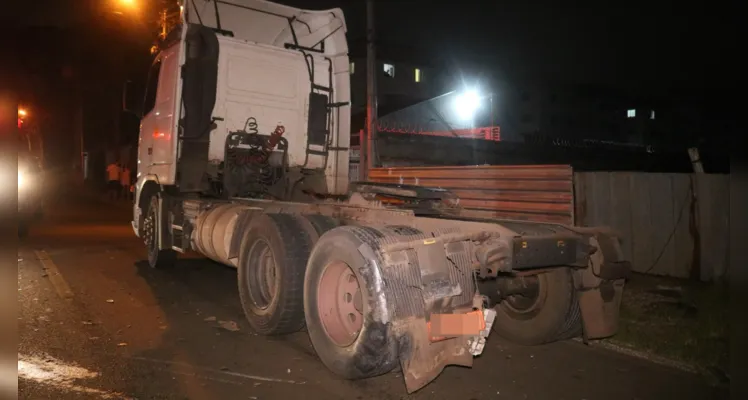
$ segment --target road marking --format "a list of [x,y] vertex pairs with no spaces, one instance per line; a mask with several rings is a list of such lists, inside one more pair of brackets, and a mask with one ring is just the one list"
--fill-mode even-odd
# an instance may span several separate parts
[[175,367],[188,368],[214,374],[227,376],[238,377],[253,380],[267,382],[273,382],[291,384],[305,384],[305,382],[290,380],[268,377],[246,374],[236,372],[216,370],[208,368],[198,367],[188,364],[179,362],[160,360],[136,356],[132,356],[131,359],[153,363],[167,365]]
[[58,295],[62,298],[68,300],[72,299],[74,295],[71,289],[57,267],[49,256],[46,251],[43,250],[39,251],[35,250],[36,257],[41,263],[50,281],[53,285]]

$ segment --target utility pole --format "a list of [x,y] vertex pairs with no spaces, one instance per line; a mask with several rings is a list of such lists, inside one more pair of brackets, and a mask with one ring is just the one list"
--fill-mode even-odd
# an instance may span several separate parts
[[159,12],[158,21],[157,21],[159,29],[158,38],[155,43],[151,48],[151,54],[154,54],[159,51],[159,41],[164,41],[169,33],[180,23],[183,9],[181,2],[176,2],[179,6],[179,10],[175,11],[168,5],[171,3],[176,3],[172,1],[163,1],[163,8]]
[[367,98],[366,132],[367,134],[366,153],[366,164],[362,163],[366,172],[366,180],[368,180],[368,174],[370,169],[376,165],[377,155],[376,149],[377,137],[377,94],[376,75],[377,71],[376,52],[375,18],[374,15],[374,4],[373,0],[367,0],[367,5],[366,9],[367,15]]

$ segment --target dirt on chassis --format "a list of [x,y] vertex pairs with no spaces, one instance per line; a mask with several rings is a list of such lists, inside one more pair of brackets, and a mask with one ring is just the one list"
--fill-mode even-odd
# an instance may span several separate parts
[[174,263],[176,252],[192,249],[212,259],[238,269],[238,286],[243,309],[253,329],[264,335],[283,335],[307,328],[312,343],[321,360],[332,372],[349,379],[360,379],[383,374],[401,366],[408,392],[415,392],[436,378],[446,365],[472,366],[474,356],[481,354],[490,330],[519,343],[533,345],[580,336],[591,339],[610,336],[616,333],[620,300],[630,265],[622,256],[617,236],[605,229],[569,227],[555,224],[463,218],[458,213],[419,216],[415,210],[389,208],[361,201],[344,203],[326,202],[312,204],[245,199],[216,200],[175,198],[156,192],[149,201],[141,200],[143,211],[135,231],[147,242],[151,266],[162,267]]

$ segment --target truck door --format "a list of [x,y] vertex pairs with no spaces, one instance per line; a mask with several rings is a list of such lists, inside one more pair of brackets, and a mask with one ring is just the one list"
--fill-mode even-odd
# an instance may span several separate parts
[[158,86],[158,80],[161,64],[160,56],[153,63],[149,71],[146,89],[143,106],[143,118],[141,119],[138,149],[138,159],[137,174],[139,178],[150,173],[153,140],[148,132],[152,132],[153,123],[151,115],[156,101],[156,94]]
[[175,151],[176,129],[177,109],[176,105],[179,57],[179,51],[180,45],[177,43],[161,53],[152,65],[149,75],[144,104],[144,116],[141,123],[140,132],[139,155],[139,175],[149,174],[157,176],[160,183],[165,184],[172,184],[174,179]]

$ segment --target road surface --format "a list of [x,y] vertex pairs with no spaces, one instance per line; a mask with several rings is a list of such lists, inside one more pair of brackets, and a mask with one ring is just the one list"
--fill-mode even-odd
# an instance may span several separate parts
[[26,399],[406,399],[606,399],[726,399],[725,389],[711,387],[697,376],[573,341],[533,348],[514,346],[493,336],[472,369],[449,366],[436,381],[415,394],[408,395],[398,372],[367,380],[351,382],[336,378],[319,362],[304,331],[287,337],[271,338],[254,335],[243,316],[237,295],[235,270],[193,256],[181,260],[177,268],[168,271],[152,270],[146,265],[143,247],[131,231],[127,204],[110,205],[84,198],[60,200],[48,207],[48,215],[20,245],[18,258],[19,398]]

